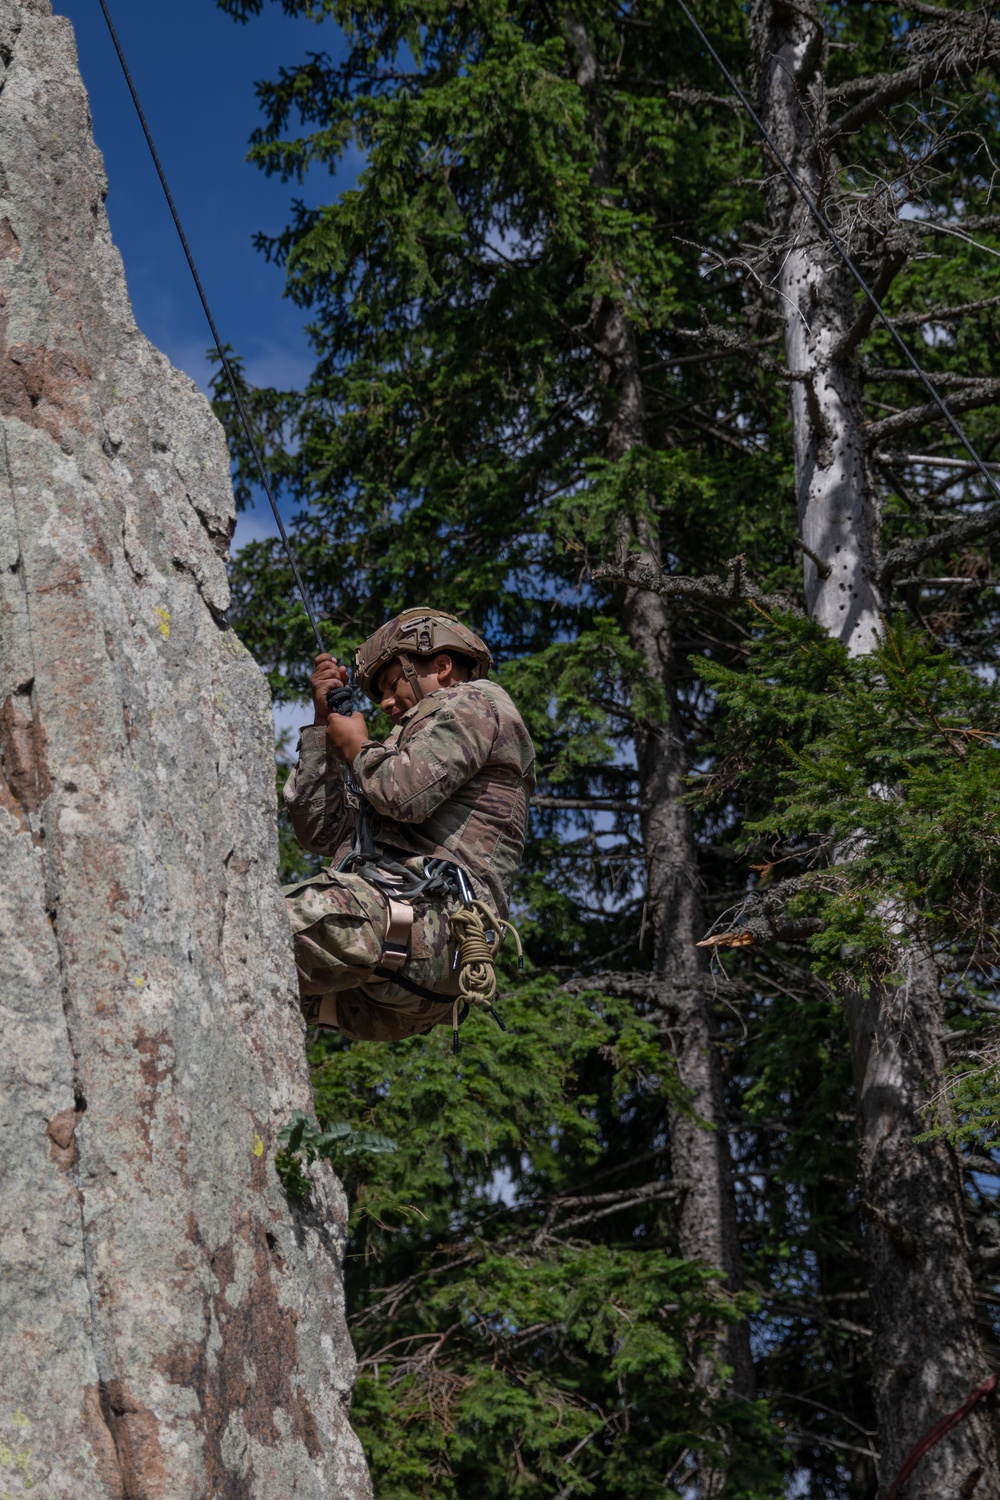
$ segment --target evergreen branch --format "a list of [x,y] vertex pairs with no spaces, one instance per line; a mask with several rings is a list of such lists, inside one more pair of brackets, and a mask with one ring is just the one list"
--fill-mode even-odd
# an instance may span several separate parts
[[698,578],[668,574],[645,560],[627,558],[622,565],[603,564],[593,569],[592,576],[597,580],[623,583],[653,592],[669,599],[696,605],[703,603],[724,603],[735,606],[748,602],[768,609],[801,613],[787,596],[766,594],[744,576],[744,558],[742,554],[730,560],[728,573],[725,579],[713,574]]
[[899,544],[885,555],[879,575],[880,586],[885,590],[900,571],[913,568],[928,558],[991,535],[1000,530],[1000,506],[965,518],[935,535],[912,539]]
[[[936,404],[928,402],[921,406],[894,413],[890,416],[867,424],[866,430],[872,447],[892,435],[913,429],[940,418],[940,410]],[[1000,379],[990,378],[976,381],[974,385],[951,399],[949,406],[952,412],[965,411],[992,404],[1000,394]]]

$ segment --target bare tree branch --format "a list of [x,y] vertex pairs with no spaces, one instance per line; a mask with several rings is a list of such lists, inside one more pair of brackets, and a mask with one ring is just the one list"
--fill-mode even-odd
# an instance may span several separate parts
[[714,107],[725,107],[739,111],[742,107],[740,101],[731,94],[720,95],[705,90],[690,88],[676,89],[672,88],[667,91],[667,98],[686,104],[708,104]]
[[[976,467],[970,460],[943,455],[894,453],[873,453],[873,460],[883,466],[900,465],[947,469],[960,469],[971,473],[976,471]],[[987,463],[983,466],[992,472],[1000,472],[1000,463]]]
[[694,990],[727,999],[746,998],[753,990],[744,980],[728,978],[720,974],[698,973],[684,984],[650,972],[604,970],[585,977],[578,977],[567,981],[562,987],[571,995],[597,991],[623,998],[631,998],[652,1001],[665,1011],[671,1008],[672,996],[681,989],[687,992]]
[[713,353],[748,356],[762,369],[784,380],[798,380],[805,377],[800,373],[788,370],[784,364],[762,351],[761,341],[721,325],[713,324],[700,329],[675,329],[675,336],[685,338],[696,339],[703,343],[709,342],[715,346]]
[[593,577],[603,581],[620,582],[651,591],[665,597],[688,603],[724,603],[735,605],[748,602],[764,608],[800,613],[796,604],[785,595],[767,595],[745,577],[744,557],[740,555],[730,560],[728,573],[725,579],[713,574],[696,578],[666,573],[638,560],[627,559],[622,566],[605,564],[593,569]]
[[901,7],[899,0],[875,0],[875,2],[884,6],[890,6],[894,9],[904,9],[913,14],[923,16],[937,21],[958,23],[968,19],[968,13],[953,10],[945,6],[932,3],[927,0],[905,0]]
[[[836,344],[831,353],[832,361],[841,361],[849,357],[868,333],[878,314],[873,299],[866,296],[863,299],[855,322]],[[887,252],[884,262],[872,286],[873,297],[881,302],[898,273],[904,268],[909,258],[908,251],[900,246]]]
[[636,813],[640,810],[638,804],[629,801],[597,798],[565,798],[542,795],[532,797],[532,806],[537,808],[557,810],[618,811],[623,811]]
[[923,12],[943,24],[917,32],[914,44],[926,49],[923,55],[899,71],[880,75],[872,80],[869,93],[831,125],[825,136],[826,145],[839,136],[852,133],[884,109],[939,81],[967,79],[985,66],[996,67],[1000,58],[1000,24],[986,14],[951,12],[928,6]]
[[967,315],[1000,305],[1000,295],[977,301],[922,313],[908,313],[894,314],[889,321],[897,328],[917,327],[932,324],[943,323],[959,319]]
[[[928,403],[920,407],[910,408],[869,424],[866,429],[870,444],[873,446],[889,437],[940,419],[940,410],[935,403]],[[948,404],[952,412],[965,411],[991,404],[1000,396],[1000,379],[992,378],[979,381],[963,393],[956,394]]]
[[[931,377],[936,387],[951,389],[977,389],[982,386],[984,380],[991,378],[1000,386],[1000,378],[994,377],[971,376],[945,371],[934,371]],[[869,368],[864,371],[866,379],[873,381],[898,381],[921,382],[922,378],[917,371],[907,368]]]
[[887,588],[896,575],[904,569],[913,568],[926,559],[991,535],[1000,530],[1000,505],[986,511],[969,516],[935,535],[905,541],[894,548],[884,557],[879,577],[881,586]]

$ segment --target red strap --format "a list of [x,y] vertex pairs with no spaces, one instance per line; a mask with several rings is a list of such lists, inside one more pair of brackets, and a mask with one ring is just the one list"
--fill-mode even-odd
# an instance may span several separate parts
[[927,1431],[910,1453],[888,1491],[887,1500],[897,1500],[901,1486],[905,1484],[924,1455],[971,1412],[978,1403],[992,1393],[1000,1381],[1000,1375],[995,1374],[978,1386],[958,1409],[943,1417]]

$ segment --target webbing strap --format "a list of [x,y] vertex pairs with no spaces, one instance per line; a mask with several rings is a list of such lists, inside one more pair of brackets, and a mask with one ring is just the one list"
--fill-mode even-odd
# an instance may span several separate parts
[[383,892],[386,897],[388,918],[380,964],[380,968],[394,974],[401,968],[409,953],[411,933],[414,920],[414,910],[410,903],[394,899]]
[[[429,1000],[441,1005],[452,1005],[456,1002],[454,996],[441,994],[431,990],[401,973],[391,971],[380,965],[373,970],[373,974],[379,978],[394,983],[410,993]],[[465,1005],[460,1020],[464,1020],[469,1008]]]
[[411,688],[418,702],[424,698],[424,693],[417,673],[409,657],[405,652],[401,652],[397,657],[404,677]]

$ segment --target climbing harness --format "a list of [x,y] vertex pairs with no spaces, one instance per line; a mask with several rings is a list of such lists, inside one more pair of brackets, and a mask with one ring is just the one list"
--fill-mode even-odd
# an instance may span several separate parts
[[1000,500],[1000,486],[931,380],[884,310],[882,304],[846,248],[842,243],[820,207],[788,162],[728,68],[683,0],[676,0],[678,7],[715,63],[782,171],[825,234],[834,250],[869,302],[901,354],[920,380],[934,403],[996,498]]
[[446,910],[450,936],[455,948],[452,971],[458,975],[459,992],[452,1007],[453,1052],[459,1053],[459,1026],[472,1004],[488,1012],[502,1032],[507,1030],[493,1003],[497,994],[495,959],[506,932],[512,933],[516,945],[518,970],[523,970],[523,948],[517,928],[477,898],[466,873],[459,865],[440,858],[425,859],[422,873],[380,856],[376,844],[373,855],[361,852],[356,846],[341,862],[337,869],[355,874],[380,891],[387,903],[387,926],[380,957],[373,974],[424,998],[440,1002],[446,997],[421,985],[400,972],[409,952],[410,937],[415,916],[413,902],[427,897],[452,898]]
[[[242,400],[236,378],[212,312],[177,208],[106,0],[99,0],[100,5],[184,253],[224,372],[231,391],[242,428],[275,520],[284,549],[320,652],[327,650],[319,631],[317,617],[294,551],[278,508],[267,473]],[[352,691],[346,686],[328,692],[328,706],[332,712],[347,716],[353,713]]]

